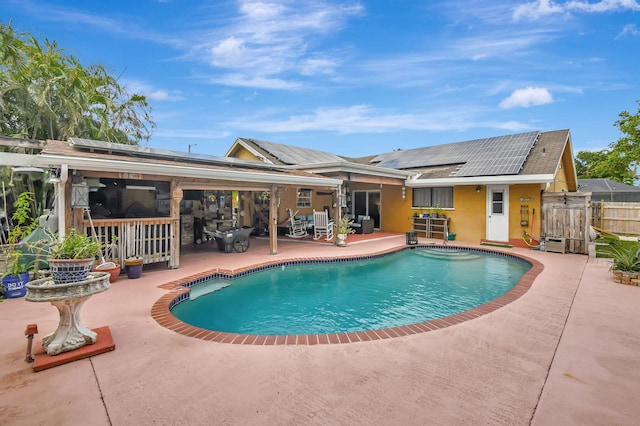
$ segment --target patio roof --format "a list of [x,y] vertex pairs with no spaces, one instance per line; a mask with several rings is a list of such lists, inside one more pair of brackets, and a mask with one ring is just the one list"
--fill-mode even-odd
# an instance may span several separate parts
[[65,163],[69,168],[76,169],[109,172],[133,172],[165,176],[223,180],[237,182],[320,186],[337,187],[343,182],[338,179],[323,177],[302,171],[262,165],[244,161],[194,161],[188,158],[182,157],[177,158],[166,155],[148,155],[148,153],[128,150],[112,151],[102,149],[97,152],[89,147],[76,145],[61,141],[47,140],[41,152],[33,159],[33,165],[44,167],[55,167]]

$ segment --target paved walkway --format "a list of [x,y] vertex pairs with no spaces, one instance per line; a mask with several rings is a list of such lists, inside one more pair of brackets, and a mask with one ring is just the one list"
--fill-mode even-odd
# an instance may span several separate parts
[[400,425],[502,424],[507,425],[633,425],[640,416],[640,288],[613,284],[607,263],[581,255],[547,253],[521,249],[505,250],[535,258],[546,266],[529,291],[516,301],[485,316],[444,329],[391,339],[349,344],[310,346],[254,346],[214,343],[186,337],[159,326],[150,316],[151,305],[167,291],[157,286],[189,274],[217,267],[234,270],[249,263],[296,257],[370,253],[403,244],[405,235],[342,247],[292,241],[279,244],[279,255],[266,255],[266,242],[253,240],[250,252],[226,254],[204,247],[182,259],[179,270],[168,270],[161,266],[147,267],[139,280],[119,279],[108,291],[92,297],[83,308],[83,322],[91,327],[109,326],[116,343],[116,351],[35,373],[24,360],[26,343],[24,331],[27,324],[38,323],[37,341],[57,327],[58,313],[51,305],[15,299],[0,304],[0,425],[50,424],[57,425],[165,425],[190,424],[251,425]]

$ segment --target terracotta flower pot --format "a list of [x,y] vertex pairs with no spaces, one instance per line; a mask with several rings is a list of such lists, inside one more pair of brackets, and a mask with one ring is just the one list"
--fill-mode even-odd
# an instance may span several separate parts
[[116,263],[115,267],[106,269],[104,268],[94,268],[93,270],[97,272],[107,272],[111,275],[109,279],[110,283],[114,283],[117,280],[121,273],[121,265],[117,264]]

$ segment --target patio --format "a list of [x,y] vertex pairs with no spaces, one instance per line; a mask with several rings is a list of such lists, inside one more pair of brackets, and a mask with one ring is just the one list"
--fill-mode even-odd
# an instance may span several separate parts
[[[550,253],[521,249],[495,249],[521,254],[542,262],[545,267],[528,292],[514,302],[480,318],[435,331],[382,340],[347,344],[300,346],[264,346],[223,344],[186,337],[158,325],[150,315],[152,305],[167,292],[159,285],[214,268],[235,269],[258,263],[290,258],[370,254],[405,244],[405,235],[375,235],[371,238],[354,242],[344,249],[322,243],[284,239],[278,241],[278,255],[268,255],[268,240],[251,238],[251,248],[245,253],[221,253],[214,244],[197,246],[181,257],[179,269],[171,270],[160,264],[146,265],[141,279],[128,280],[124,274],[109,290],[90,299],[83,309],[83,322],[93,328],[109,325],[116,345],[115,351],[35,373],[24,360],[26,343],[24,331],[28,324],[38,324],[37,343],[58,325],[58,312],[51,305],[14,299],[0,303],[0,410],[0,424],[126,425],[131,424],[448,424],[554,425],[559,424],[636,424],[640,413],[640,319],[636,313],[640,302],[640,288],[613,284],[607,262],[582,255]],[[477,246],[456,241],[452,245]]]

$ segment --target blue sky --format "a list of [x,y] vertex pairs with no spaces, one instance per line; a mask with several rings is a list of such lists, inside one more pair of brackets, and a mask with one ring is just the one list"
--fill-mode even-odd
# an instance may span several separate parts
[[238,136],[313,148],[351,157],[534,130],[545,131],[570,128],[575,151],[604,149],[621,136],[614,124],[623,109],[635,113],[640,95],[640,0],[502,1],[493,0],[439,1],[266,0],[262,1],[224,0],[150,0],[72,1],[0,0],[0,20],[35,36],[55,40],[84,64],[101,63],[133,92],[145,94],[153,105],[157,131],[146,146],[222,156]]

